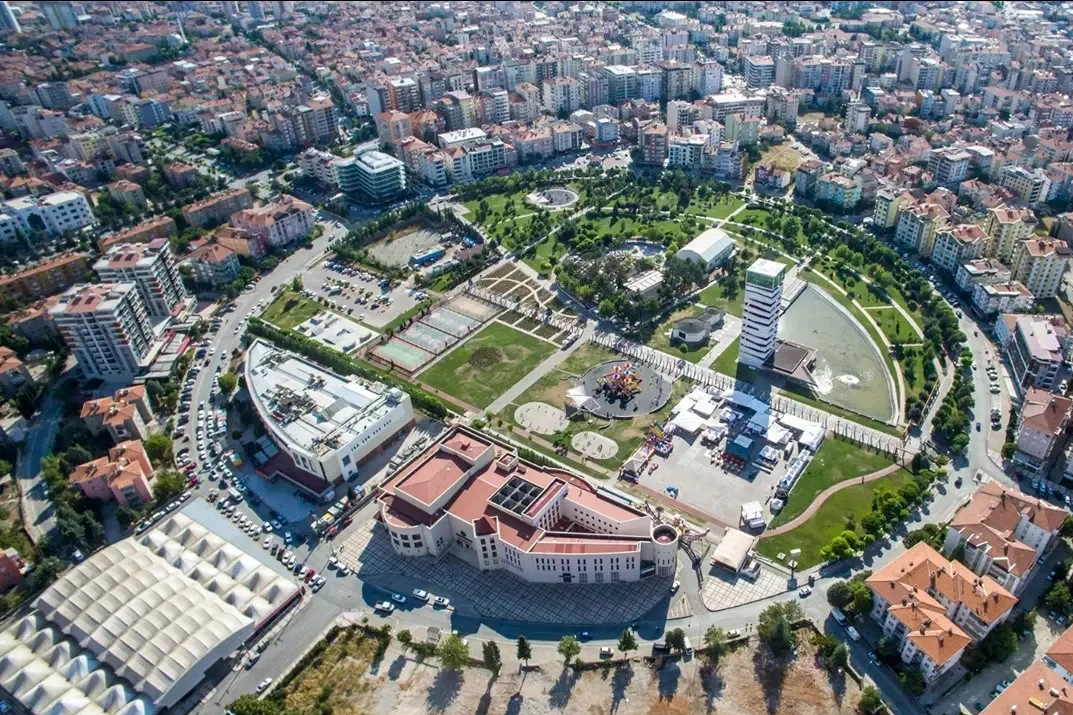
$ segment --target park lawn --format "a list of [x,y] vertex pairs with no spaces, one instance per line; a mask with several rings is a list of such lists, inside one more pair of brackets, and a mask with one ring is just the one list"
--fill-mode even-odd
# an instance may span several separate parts
[[744,204],[744,200],[731,194],[718,197],[711,197],[705,200],[694,198],[686,209],[686,213],[709,217],[716,219],[725,219]]
[[912,475],[904,469],[883,478],[861,485],[853,485],[835,493],[822,504],[814,515],[804,523],[786,533],[760,539],[757,546],[758,552],[774,561],[779,553],[788,555],[792,549],[801,549],[797,567],[798,572],[820,563],[820,550],[846,529],[845,518],[852,513],[857,519],[857,534],[864,535],[860,524],[861,518],[870,512],[873,495],[878,488],[885,487],[895,491],[912,479]]
[[556,260],[566,255],[569,250],[568,246],[557,239],[554,234],[537,244],[534,255],[528,255],[523,258],[524,262],[539,273],[550,275]]
[[264,320],[273,324],[282,329],[292,329],[319,313],[328,309],[314,301],[290,290],[282,290],[278,296],[265,310],[261,317]]
[[[903,364],[912,364],[915,368],[908,373],[903,368],[903,376],[905,379],[907,392],[912,396],[916,396],[924,389],[925,381],[923,373],[924,361],[923,357],[919,349],[914,349],[913,354],[899,363]],[[911,373],[913,380],[909,379]]]
[[918,342],[919,338],[909,323],[899,311],[892,307],[881,309],[869,310],[868,312],[877,323],[891,344]]
[[736,338],[713,362],[710,367],[713,371],[732,377],[738,377],[738,359],[740,348],[740,338]]
[[789,522],[803,512],[823,490],[835,484],[876,472],[891,465],[893,461],[885,455],[875,453],[837,437],[831,436],[824,440],[819,450],[792,491],[786,504],[780,513],[772,519],[771,526],[775,527]]
[[514,401],[513,405],[501,416],[513,422],[513,409],[529,402],[544,402],[560,409],[564,408],[566,393],[574,384],[574,380],[593,366],[612,360],[620,359],[620,356],[604,348],[592,343],[587,343],[574,351],[565,361],[545,375]]
[[765,220],[770,211],[763,209],[757,209],[749,208],[742,211],[735,216],[734,221],[740,223],[756,227],[763,228],[765,224]]
[[[418,376],[422,382],[478,408],[485,408],[501,394],[520,380],[557,349],[554,345],[494,321]],[[491,360],[488,364],[474,364],[470,361],[478,350],[489,353]]]
[[832,277],[849,292],[852,292],[854,297],[863,307],[886,308],[890,306],[890,302],[883,299],[875,295],[870,288],[868,284],[858,280],[855,284],[849,286],[838,276]]
[[674,323],[685,318],[698,316],[702,314],[704,309],[695,305],[689,305],[673,313],[656,327],[651,337],[646,344],[653,348],[686,360],[692,363],[698,363],[710,349],[710,345],[704,345],[695,349],[687,350],[677,346],[672,346],[667,334]]
[[743,314],[744,286],[740,285],[736,293],[732,298],[727,296],[724,282],[716,282],[703,289],[697,296],[697,301],[706,306],[722,309],[727,313],[740,318]]
[[616,219],[609,215],[602,215],[597,218],[590,215],[585,217],[579,228],[593,228],[599,238],[610,236],[615,238],[630,239],[636,236],[645,239],[647,233],[650,229],[654,229],[669,239],[692,239],[694,236],[687,236],[681,224],[670,220],[660,220],[649,223],[644,222],[629,216],[620,216]]

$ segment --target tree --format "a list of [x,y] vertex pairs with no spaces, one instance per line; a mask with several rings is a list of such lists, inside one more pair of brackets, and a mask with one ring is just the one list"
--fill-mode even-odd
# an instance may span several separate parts
[[630,651],[637,650],[638,646],[636,638],[631,629],[627,628],[622,633],[618,641],[617,649],[627,657]]
[[237,385],[238,379],[236,375],[230,371],[221,375],[218,379],[219,388],[222,394],[227,395],[233,392]]
[[848,581],[840,581],[831,585],[827,592],[827,599],[829,604],[837,608],[843,608],[849,604],[853,599],[853,593]]
[[668,648],[677,651],[685,651],[685,641],[686,637],[684,631],[680,628],[676,628],[666,632],[665,639]]
[[566,635],[561,638],[557,648],[557,652],[564,657],[564,666],[570,663],[576,657],[581,653],[581,646],[577,639],[571,635]]
[[404,651],[412,645],[413,639],[412,633],[407,628],[399,631],[396,637],[399,643],[403,645]]
[[158,468],[171,466],[173,463],[172,440],[167,435],[163,433],[158,433],[150,436],[144,443],[145,450],[148,457],[153,466]]
[[837,671],[845,668],[848,663],[849,656],[848,649],[845,643],[838,643],[826,659],[826,664],[829,671]]
[[1063,521],[1060,528],[1061,535],[1066,538],[1073,537],[1073,516],[1067,516]]
[[281,709],[278,701],[270,699],[262,699],[254,694],[246,694],[241,696],[237,699],[228,707],[228,711],[235,715],[278,715]]
[[714,659],[717,659],[726,652],[728,644],[727,635],[723,629],[713,625],[708,627],[705,632],[703,638],[708,650],[709,655]]
[[760,614],[757,629],[758,636],[771,650],[775,655],[783,655],[791,651],[796,644],[798,638],[792,628],[792,624],[801,619],[803,615],[800,607],[796,602],[788,601],[771,605]]
[[859,701],[858,708],[860,712],[869,715],[879,710],[883,705],[883,701],[877,688],[870,685],[864,688]]
[[462,638],[456,634],[451,634],[439,644],[436,654],[443,668],[447,670],[459,670],[468,664],[470,659],[470,653],[468,644],[464,642]]
[[1073,605],[1073,595],[1071,595],[1068,585],[1064,582],[1060,582],[1053,585],[1044,597],[1044,603],[1049,608],[1061,614],[1069,614]]
[[486,668],[496,674],[498,674],[502,666],[501,654],[498,645],[493,641],[489,640],[482,643],[482,658]]
[[304,289],[304,284],[301,276],[295,276],[292,280],[290,286],[291,290],[297,293],[301,293]]
[[860,582],[853,582],[857,585],[853,589],[853,598],[851,610],[853,614],[865,614],[870,612],[873,604],[874,595],[870,588],[866,585]]
[[186,487],[185,479],[176,472],[172,471],[162,471],[157,473],[155,483],[153,488],[153,492],[158,504],[166,504],[184,492]]
[[527,666],[532,656],[532,650],[531,645],[528,640],[524,635],[518,636],[516,647],[516,656],[519,662],[524,662]]

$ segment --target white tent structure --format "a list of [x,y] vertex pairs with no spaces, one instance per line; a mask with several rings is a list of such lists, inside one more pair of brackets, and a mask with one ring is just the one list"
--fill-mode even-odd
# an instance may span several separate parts
[[756,538],[737,529],[728,529],[722,540],[717,547],[712,558],[712,563],[723,567],[737,573],[741,570],[754,546]]
[[175,704],[201,681],[207,669],[246,641],[256,630],[295,599],[299,588],[289,579],[183,513],[177,513],[137,539],[128,539],[101,550],[68,572],[39,596],[31,611],[0,633],[0,686],[35,715],[147,715]]

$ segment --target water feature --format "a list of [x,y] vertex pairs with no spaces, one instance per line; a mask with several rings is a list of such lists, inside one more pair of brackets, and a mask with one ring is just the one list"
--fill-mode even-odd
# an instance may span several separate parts
[[815,390],[824,400],[881,421],[889,421],[895,415],[895,400],[892,381],[888,379],[887,370],[878,349],[864,332],[863,328],[817,288],[809,285],[785,312],[779,323],[779,337],[817,349],[817,355],[813,373],[818,384]]

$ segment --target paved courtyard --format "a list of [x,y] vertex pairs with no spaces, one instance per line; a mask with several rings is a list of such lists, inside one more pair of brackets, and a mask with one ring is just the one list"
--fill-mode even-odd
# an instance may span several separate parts
[[677,435],[673,437],[673,450],[667,458],[654,457],[653,461],[659,465],[656,469],[643,475],[639,484],[664,494],[669,486],[677,488],[679,501],[732,525],[739,524],[741,504],[755,500],[763,504],[773,493],[774,487],[785,472],[785,462],[781,462],[770,472],[758,471],[752,482],[747,479],[748,467],[736,472],[724,470],[720,457],[726,446],[726,440],[711,448],[702,445],[699,437],[691,442]]
[[761,567],[759,576],[755,582],[745,578],[733,575],[721,568],[713,567],[705,579],[702,589],[701,596],[705,607],[712,611],[723,610],[739,606],[783,593],[788,590],[788,579],[786,575],[771,571]]
[[671,579],[654,577],[633,583],[579,584],[530,584],[505,571],[483,572],[452,556],[437,560],[430,557],[404,558],[393,553],[386,530],[379,522],[373,522],[369,528],[361,528],[340,547],[340,558],[346,564],[357,568],[359,577],[370,585],[393,590],[412,583],[408,588],[419,587],[450,597],[456,609],[462,612],[468,607],[484,618],[555,624],[592,625],[625,623],[637,620],[658,606],[661,612],[650,617],[665,616],[669,603]]
[[741,319],[726,313],[722,326],[711,335],[709,342],[710,350],[698,363],[707,368],[741,335]]

